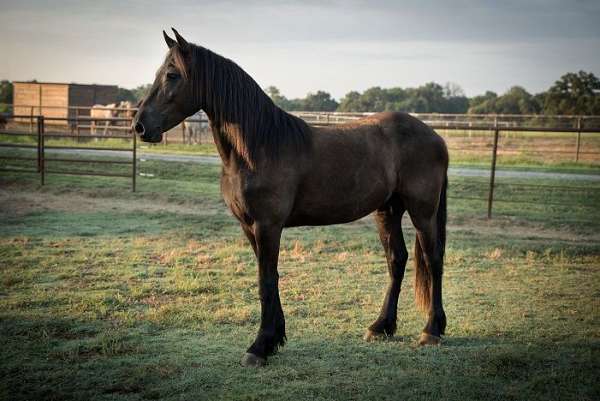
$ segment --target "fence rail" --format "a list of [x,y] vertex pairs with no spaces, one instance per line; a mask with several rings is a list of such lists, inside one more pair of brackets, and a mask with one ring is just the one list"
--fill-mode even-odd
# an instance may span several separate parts
[[[136,172],[137,168],[136,143],[136,136],[129,130],[128,136],[110,136],[88,135],[87,138],[110,138],[129,139],[132,146],[127,148],[107,147],[47,145],[46,138],[75,138],[80,139],[80,137],[69,134],[46,134],[46,120],[62,120],[57,117],[47,118],[43,116],[35,116],[36,124],[36,133],[0,131],[0,135],[7,135],[11,137],[33,137],[37,140],[35,145],[20,143],[0,143],[0,147],[30,149],[35,148],[37,152],[37,158],[17,155],[3,156],[0,159],[7,160],[36,161],[36,165],[34,169],[8,167],[0,167],[0,171],[36,173],[40,175],[40,184],[45,186],[46,174],[57,174],[91,176],[118,177],[131,177],[132,191],[136,191]],[[58,157],[47,157],[46,149],[80,150],[131,152],[132,156],[131,160],[100,160],[96,158],[92,159],[73,159]],[[48,168],[46,162],[53,162],[81,164],[108,164],[131,165],[131,174],[96,171],[91,171]],[[73,119],[67,118],[61,119],[68,121]]]
[[[507,116],[484,116],[488,123],[484,123],[482,117],[478,123],[462,121],[455,115],[435,115],[435,118],[452,116],[454,121],[430,121],[429,125],[434,129],[446,131],[464,131],[485,133],[486,142],[469,141],[466,146],[449,146],[450,151],[475,152],[485,152],[490,156],[489,175],[485,182],[487,186],[486,197],[471,196],[460,198],[485,202],[487,206],[487,216],[491,219],[494,202],[519,203],[528,203],[517,199],[507,199],[496,194],[496,188],[506,186],[539,190],[584,191],[599,192],[598,188],[569,185],[552,185],[498,182],[497,177],[498,156],[522,153],[547,155],[553,153],[568,155],[573,153],[573,160],[578,163],[581,157],[598,157],[600,151],[583,149],[582,136],[594,133],[600,133],[600,127],[596,128],[583,122],[600,119],[598,116],[551,116],[556,119],[568,122],[557,126],[540,126],[536,127],[505,124]],[[37,149],[37,157],[14,156],[1,156],[0,160],[38,161],[34,169],[20,169],[9,166],[5,168],[0,167],[2,171],[39,173],[43,186],[46,174],[64,174],[91,175],[115,177],[131,177],[132,188],[135,192],[137,171],[136,138],[128,127],[125,135],[99,135],[89,134],[84,137],[96,140],[113,138],[130,140],[133,146],[124,148],[88,146],[47,145],[46,139],[80,139],[84,136],[61,132],[46,132],[47,122],[59,120],[82,122],[83,118],[69,118],[34,116],[36,123],[36,132],[30,133],[7,130],[0,128],[0,134],[13,137],[26,135],[35,139],[36,144],[12,143],[0,143],[0,147]],[[501,145],[502,134],[511,132],[530,133],[576,133],[576,139],[573,149],[555,149],[550,145],[542,146],[535,142],[528,147],[516,147],[512,145]],[[71,159],[60,157],[48,157],[45,152],[50,149],[91,150],[102,151],[132,152],[131,160],[101,160],[97,157],[89,159]],[[357,118],[372,115],[372,113],[295,113],[311,124],[319,126],[327,126],[355,121]],[[100,164],[131,165],[131,174],[126,174],[105,172],[47,168],[46,162],[58,162],[67,164]],[[130,126],[131,118],[94,119],[96,120],[124,123]],[[205,119],[190,119],[190,121],[204,123]],[[554,202],[555,206],[570,206],[569,204]],[[528,118],[537,118],[540,116],[517,116]],[[11,118],[16,119],[23,117],[18,115]],[[95,120],[87,116],[86,121]],[[432,116],[422,114],[418,117]],[[163,142],[167,142],[166,134]]]
[[[504,114],[458,114],[436,113],[408,113],[430,125],[435,125],[440,127],[463,125],[465,129],[480,129],[484,127],[498,126],[504,128],[514,127],[525,128],[566,128],[595,130],[596,133],[600,128],[600,116],[592,115],[526,115]],[[362,113],[340,112],[311,112],[299,111],[291,113],[310,123],[318,125],[325,125],[345,123],[368,117],[377,113],[369,112]]]

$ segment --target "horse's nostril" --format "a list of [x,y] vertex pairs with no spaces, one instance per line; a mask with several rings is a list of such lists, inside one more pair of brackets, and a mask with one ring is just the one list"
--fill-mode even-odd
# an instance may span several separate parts
[[144,125],[140,122],[136,122],[134,126],[134,131],[138,134],[142,135],[143,134],[145,130]]

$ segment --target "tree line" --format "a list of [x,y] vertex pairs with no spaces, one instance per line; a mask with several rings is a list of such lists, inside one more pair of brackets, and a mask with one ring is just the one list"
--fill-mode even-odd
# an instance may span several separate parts
[[[514,86],[501,95],[491,91],[469,98],[458,85],[449,83],[443,86],[433,81],[415,88],[405,88],[397,87],[389,88],[373,87],[361,92],[351,91],[338,101],[327,92],[319,90],[315,93],[309,93],[303,98],[287,99],[274,85],[264,88],[275,104],[287,111],[314,111],[365,112],[398,111],[421,113],[459,113],[492,114],[600,115],[600,80],[591,72],[580,71],[576,73],[565,73],[546,91],[533,95],[520,86]],[[119,88],[117,101],[126,100],[136,102],[141,99],[152,85],[146,84],[133,89]],[[2,103],[12,103],[12,84],[4,79],[0,84],[0,108]]]
[[468,98],[457,84],[447,84],[443,86],[434,81],[415,88],[406,88],[396,87],[390,88],[372,87],[361,93],[357,91],[348,92],[338,103],[328,92],[320,91],[310,93],[304,98],[288,99],[274,86],[267,87],[265,91],[279,107],[289,111],[319,111],[364,112],[399,111],[419,113],[462,113],[485,114],[539,114],[554,115],[558,114],[571,115],[600,115],[600,80],[592,73],[581,71],[577,73],[568,73],[563,75],[546,91],[533,95],[520,86],[514,86],[501,95],[488,90],[485,94]]

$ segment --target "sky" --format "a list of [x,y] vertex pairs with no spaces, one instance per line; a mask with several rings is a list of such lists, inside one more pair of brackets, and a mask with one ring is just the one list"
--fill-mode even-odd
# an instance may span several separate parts
[[227,1],[176,1],[50,0],[46,1],[0,0],[0,79],[109,84],[130,88],[151,82],[167,50],[161,31],[174,27],[189,41],[206,47],[237,62],[263,87],[274,85],[288,98],[303,97],[309,92],[325,90],[338,99],[351,90],[362,91],[370,87],[414,87],[433,81],[443,84],[450,82],[460,85],[469,97],[490,90],[502,93],[514,85],[521,85],[533,94],[545,90],[564,73],[584,70],[600,76],[600,0],[448,1],[282,1],[265,0]]

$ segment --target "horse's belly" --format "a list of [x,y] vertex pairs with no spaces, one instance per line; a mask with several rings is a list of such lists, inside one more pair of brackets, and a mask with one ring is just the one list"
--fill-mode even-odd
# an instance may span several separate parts
[[318,185],[305,186],[300,188],[293,210],[285,225],[289,226],[310,225],[322,225],[346,223],[364,217],[383,205],[388,200],[392,193],[390,186],[383,178],[374,177],[369,179],[351,183],[340,181],[323,182]]

